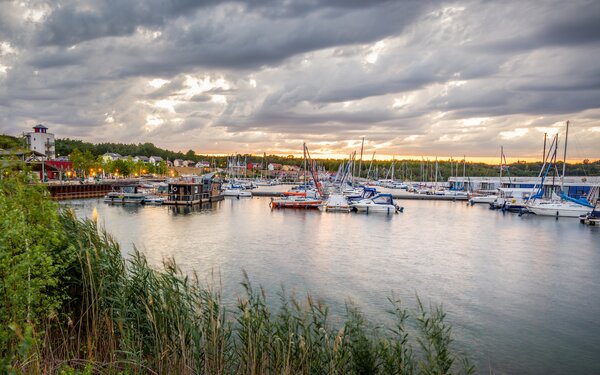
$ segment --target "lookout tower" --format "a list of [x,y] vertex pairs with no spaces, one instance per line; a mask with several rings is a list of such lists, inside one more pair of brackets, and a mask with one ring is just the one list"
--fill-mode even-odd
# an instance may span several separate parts
[[33,132],[29,132],[25,134],[25,135],[29,149],[36,152],[43,153],[47,159],[55,159],[55,141],[54,134],[47,132],[48,128],[41,124],[39,124],[33,127]]

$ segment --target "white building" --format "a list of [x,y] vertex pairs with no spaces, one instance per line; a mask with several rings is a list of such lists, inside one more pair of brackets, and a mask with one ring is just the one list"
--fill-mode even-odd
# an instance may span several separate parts
[[25,135],[29,149],[36,152],[43,153],[47,159],[54,159],[56,155],[55,154],[55,141],[54,134],[50,133],[46,133],[48,128],[41,124],[39,124],[33,127],[34,131],[26,133]]
[[159,156],[150,156],[149,159],[149,163],[151,163],[155,165],[163,161],[163,158]]

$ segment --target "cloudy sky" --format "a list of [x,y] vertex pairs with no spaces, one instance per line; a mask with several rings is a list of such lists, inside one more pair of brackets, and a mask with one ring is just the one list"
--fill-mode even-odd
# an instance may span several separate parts
[[487,1],[261,0],[245,1],[153,0],[107,1],[100,0],[12,1],[0,0],[0,132],[16,135],[41,122],[58,136],[97,142],[152,142],[164,148],[202,153],[260,153],[299,154],[304,140],[315,155],[344,155],[360,147],[361,137],[365,136],[365,153],[390,156],[495,157],[503,144],[509,158],[541,158],[544,132],[564,132],[564,122],[570,119],[569,154],[572,159],[600,159],[600,1]]

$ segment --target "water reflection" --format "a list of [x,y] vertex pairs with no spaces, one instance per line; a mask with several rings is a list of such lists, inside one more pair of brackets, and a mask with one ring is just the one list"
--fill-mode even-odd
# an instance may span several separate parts
[[229,199],[200,207],[138,206],[110,206],[96,200],[79,201],[72,205],[80,216],[90,216],[96,206],[100,223],[121,242],[125,253],[130,252],[135,243],[152,264],[159,266],[165,257],[174,257],[185,271],[196,270],[204,281],[213,282],[215,273],[221,276],[223,293],[228,303],[235,303],[243,270],[274,299],[282,284],[302,298],[307,291],[330,304],[333,314],[342,313],[348,299],[353,300],[370,316],[382,321],[386,319],[387,299],[393,292],[406,303],[414,306],[415,292],[426,302],[443,303],[456,333],[457,343],[475,356],[480,372],[486,372],[490,365],[495,373],[600,373],[600,364],[596,359],[600,351],[600,271],[600,229],[579,224],[577,220],[503,214],[483,207],[470,207],[460,202],[402,201],[406,212],[399,214],[340,214],[322,213],[316,210],[270,210],[268,197],[247,199]]
[[171,215],[188,215],[193,213],[197,213],[203,211],[211,210],[215,209],[218,205],[210,202],[208,202],[198,205],[190,205],[192,206],[184,205],[171,205],[167,206],[168,210]]

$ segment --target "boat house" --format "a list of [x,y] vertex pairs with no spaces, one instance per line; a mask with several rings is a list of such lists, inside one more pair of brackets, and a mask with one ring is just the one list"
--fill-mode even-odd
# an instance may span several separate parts
[[167,191],[168,195],[167,199],[163,204],[180,205],[192,205],[221,200],[224,198],[221,192],[221,183],[214,179],[215,173],[211,173],[203,176],[196,176],[184,177],[168,181]]

